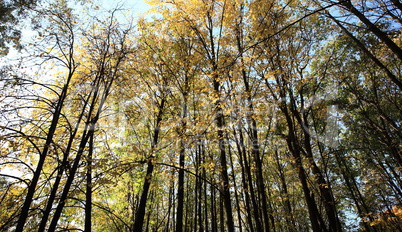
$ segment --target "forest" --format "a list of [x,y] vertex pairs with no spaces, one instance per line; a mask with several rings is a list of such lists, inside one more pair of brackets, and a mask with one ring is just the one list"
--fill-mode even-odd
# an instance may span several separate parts
[[98,0],[7,0],[0,4],[0,231],[169,232],[363,232],[402,232],[402,4],[399,0],[149,0],[147,10],[136,16],[124,2],[110,2],[107,7]]

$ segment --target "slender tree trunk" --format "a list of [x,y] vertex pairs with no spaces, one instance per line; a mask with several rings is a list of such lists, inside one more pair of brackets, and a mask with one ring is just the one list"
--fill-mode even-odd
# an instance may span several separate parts
[[[243,232],[241,216],[241,208],[240,206],[238,192],[238,188],[236,183],[235,168],[233,163],[233,159],[232,155],[231,148],[232,147],[228,146],[228,150],[231,167],[232,171],[232,175],[231,176],[232,178],[234,191],[236,204],[237,212],[237,216],[239,220],[239,231],[242,232]],[[227,140],[229,140],[228,137]]]
[[[310,128],[307,117],[306,111],[303,111],[303,116],[292,107],[292,112],[303,131],[304,137],[304,142],[305,154],[307,158],[310,167],[314,175],[314,179],[318,186],[329,224],[329,231],[336,232],[341,232],[341,225],[338,217],[335,203],[335,199],[333,198],[332,189],[325,179],[320,169],[314,160],[313,153],[311,145]],[[295,102],[292,95],[290,101]],[[294,105],[294,103],[291,104]]]
[[175,232],[182,232],[183,230],[183,219],[184,197],[184,176],[185,154],[185,149],[184,134],[186,130],[186,122],[185,122],[187,115],[187,93],[183,93],[183,107],[181,117],[182,122],[180,135],[179,135],[181,140],[180,143],[179,168],[180,166],[179,172],[178,183],[177,204],[177,211],[176,228]]
[[[172,231],[174,227],[176,222],[175,219],[175,213],[174,209],[176,208],[175,201],[175,190],[176,186],[175,185],[175,181],[171,180],[173,181],[170,181],[168,203],[167,208],[168,206],[167,223],[166,221],[165,232],[167,232]],[[175,172],[174,168],[173,170],[172,168],[171,175],[174,176]]]
[[258,200],[255,193],[253,181],[250,164],[249,163],[250,158],[247,155],[247,151],[246,151],[244,142],[243,133],[241,128],[239,132],[240,136],[240,142],[243,148],[243,152],[244,156],[243,160],[245,165],[246,173],[248,178],[247,183],[248,181],[248,188],[251,196],[252,208],[251,212],[254,214],[254,219],[257,232],[258,231],[262,231],[263,228],[261,223],[260,214],[260,207],[259,207],[257,202]]
[[341,232],[341,225],[338,217],[337,216],[337,212],[334,198],[333,198],[331,186],[326,181],[323,176],[321,171],[315,162],[312,156],[311,151],[311,146],[309,138],[309,135],[305,135],[305,141],[306,149],[308,154],[308,160],[317,183],[319,187],[320,192],[326,212],[328,219],[330,229],[328,230],[335,232]]
[[53,232],[56,230],[57,224],[67,200],[69,191],[75,176],[75,174],[77,170],[85,147],[87,143],[89,138],[94,132],[94,126],[92,125],[90,126],[86,126],[88,127],[92,127],[88,130],[87,128],[83,135],[82,139],[80,143],[79,149],[76,156],[72,167],[70,172],[70,176],[69,176],[65,185],[61,196],[52,220],[48,230],[48,232]]
[[92,230],[91,223],[92,225],[92,161],[93,157],[94,141],[94,134],[91,134],[89,141],[89,149],[87,158],[87,162],[86,183],[86,191],[85,212],[85,225],[84,232],[91,232]]
[[[179,172],[178,187],[177,199],[176,222],[176,227],[175,231],[178,232],[182,232],[183,230],[183,219],[184,199],[184,169],[183,171],[185,159],[184,158],[184,148],[181,148],[179,162],[180,168]],[[184,146],[183,142],[181,142],[182,146]]]
[[197,176],[195,180],[194,198],[194,211],[192,220],[194,224],[193,231],[196,232],[199,226],[198,221],[199,223],[199,204],[200,200],[199,191],[201,182],[200,181],[198,177],[198,168],[196,168],[196,172],[195,170]]
[[165,102],[165,98],[163,98],[159,106],[159,111],[157,116],[156,121],[155,127],[153,133],[153,138],[150,157],[147,160],[147,169],[145,178],[143,186],[143,190],[141,196],[139,206],[136,213],[136,217],[134,225],[134,231],[143,231],[143,225],[146,212],[146,205],[148,197],[148,194],[151,183],[153,171],[154,169],[155,155],[154,153],[158,143],[159,139],[160,125],[161,120],[162,122],[162,118]]
[[[145,232],[149,232],[151,228],[150,229],[151,213],[153,212],[149,211],[148,212],[148,213],[143,212],[145,213],[143,214],[147,214],[147,218],[146,223]],[[150,195],[149,198],[152,203],[153,196],[153,193],[152,192],[148,195]],[[138,231],[140,232],[144,230],[142,229],[140,230]],[[139,230],[134,230],[134,232],[135,232]],[[145,216],[144,217],[145,219]]]
[[295,163],[298,171],[298,175],[301,182],[303,191],[307,205],[310,219],[312,227],[313,232],[325,232],[329,231],[325,228],[325,226],[318,211],[316,203],[312,194],[308,186],[307,179],[304,168],[302,167],[301,158],[300,156],[299,158],[295,159]]
[[308,186],[307,177],[303,168],[301,155],[301,150],[298,144],[297,138],[295,136],[293,121],[290,116],[286,106],[282,106],[281,109],[285,116],[288,126],[289,133],[288,131],[287,141],[288,147],[294,158],[294,163],[298,172],[298,176],[301,182],[303,191],[307,205],[313,232],[326,232],[328,231],[320,215],[314,198],[312,193]]
[[61,181],[64,170],[66,167],[68,161],[67,160],[67,155],[65,154],[63,158],[62,162],[58,170],[56,178],[50,193],[48,201],[40,223],[38,231],[45,231],[47,221],[49,219],[53,204],[56,197],[57,191]]
[[254,119],[251,119],[252,123],[253,144],[253,148],[252,153],[253,153],[254,161],[256,165],[257,188],[258,190],[259,196],[262,206],[263,215],[264,227],[264,231],[268,232],[270,231],[269,220],[269,212],[268,206],[263,177],[262,170],[262,162],[260,156],[260,152],[259,143],[257,135],[256,122]]
[[66,98],[69,84],[73,74],[71,69],[67,79],[67,81],[64,86],[60,95],[59,100],[55,109],[50,127],[47,136],[44,147],[40,155],[38,163],[32,179],[27,192],[21,212],[20,216],[17,223],[16,232],[22,232],[29,214],[30,205],[31,205],[38,182],[47,156],[56,130],[59,119],[64,102]]
[[[232,206],[230,194],[229,178],[227,170],[227,165],[226,154],[225,141],[224,137],[223,130],[219,129],[218,133],[220,152],[221,175],[222,177],[222,191],[221,195],[223,199],[226,214],[227,228],[229,232],[234,232],[234,223],[233,219]],[[218,113],[219,111],[217,120],[218,128],[222,128],[223,126],[223,113],[222,109],[218,109]]]
[[[225,136],[223,128],[225,124],[223,110],[221,105],[220,92],[220,82],[216,74],[213,79],[213,84],[215,93],[219,96],[217,101],[215,105],[215,112],[216,116],[215,118],[218,129],[217,133],[218,137],[218,143],[220,154],[220,172],[222,179],[222,189],[221,194],[223,199],[226,215],[226,220],[227,228],[228,232],[234,232],[234,225],[232,209],[230,190],[229,180],[227,168],[226,151],[226,145]],[[217,67],[214,66],[213,70],[217,71]]]
[[[208,205],[207,201],[208,197],[207,191],[208,183],[205,181],[203,181],[204,185],[203,191],[204,199],[204,219],[205,231],[210,231],[209,228],[208,213]],[[205,148],[202,143],[201,145],[200,143],[200,150],[201,158],[203,165],[205,162]],[[206,170],[205,166],[203,166],[201,172],[202,170],[202,175],[205,180],[206,178]]]
[[[400,60],[402,60],[402,49],[394,42],[388,37],[388,35],[379,28],[368,19],[364,14],[354,7],[354,6],[350,0],[348,1],[342,1],[341,4],[346,7],[349,11],[359,18],[367,27],[367,29],[374,33],[379,39],[387,45]],[[397,4],[395,5],[399,7],[402,4]]]
[[74,130],[69,139],[66,149],[63,153],[63,158],[60,166],[54,183],[50,194],[48,199],[47,204],[42,217],[41,220],[38,231],[45,231],[47,221],[49,219],[53,204],[56,198],[57,191],[59,187],[62,177],[66,168],[67,168],[68,162],[68,157],[69,157],[73,142],[76,137],[80,124],[84,115],[86,106],[90,98],[90,94],[85,101],[85,103],[82,110],[77,122]]
[[386,66],[373,54],[367,49],[365,45],[350,32],[335,18],[330,14],[328,13],[329,18],[333,20],[356,44],[376,65],[384,71],[391,81],[395,83],[399,88],[401,91],[402,89],[402,83]]
[[280,161],[279,155],[277,150],[275,149],[274,153],[275,155],[276,162],[278,169],[280,182],[281,182],[282,189],[281,194],[284,199],[285,211],[286,214],[285,219],[287,226],[285,227],[296,229],[296,225],[294,221],[294,218],[291,203],[290,204],[288,189],[286,179],[283,168],[282,167],[279,161]]
[[[193,205],[189,203],[185,205],[185,209],[184,214],[185,214],[184,227],[184,231],[188,232],[195,231],[193,225],[194,220],[193,220],[192,216],[193,216],[191,212],[192,212],[193,208],[192,210]],[[190,179],[188,178],[186,179],[185,180],[185,187],[186,189],[190,189],[192,184],[190,183]],[[190,194],[186,194],[185,196],[186,198],[186,202],[191,202],[191,196]]]
[[243,48],[241,43],[240,34],[241,32],[239,31],[236,37],[238,50],[240,55],[241,69],[242,76],[246,94],[247,98],[247,108],[246,117],[247,123],[250,129],[251,133],[252,153],[256,167],[255,171],[256,175],[257,189],[262,208],[264,231],[269,232],[270,231],[269,224],[269,212],[262,171],[262,163],[260,155],[259,139],[258,138],[257,123],[254,117],[254,108],[252,100],[250,86],[249,82],[249,78],[246,72],[245,67],[243,55]]
[[196,185],[197,187],[196,186],[197,197],[197,202],[196,200],[197,206],[198,223],[199,228],[198,232],[204,232],[203,209],[202,203],[203,195],[203,180],[198,176],[201,175],[202,175],[202,169],[198,168],[202,166],[202,155],[201,150],[198,150],[196,159],[197,164],[196,171],[197,175],[196,180],[198,180]]
[[[66,203],[69,192],[77,171],[85,148],[90,137],[94,135],[95,126],[100,118],[103,107],[109,94],[114,80],[116,76],[117,68],[124,57],[119,57],[116,63],[115,70],[111,76],[108,82],[104,83],[104,89],[102,93],[100,89],[101,81],[99,80],[106,78],[105,73],[105,68],[103,64],[96,79],[96,84],[94,85],[91,103],[90,108],[88,113],[88,117],[75,159],[74,160],[72,168],[70,170],[70,174],[65,185],[61,196],[49,228],[48,232],[54,232],[63,209]],[[98,103],[99,105],[97,109],[94,108]]]
[[[252,218],[252,214],[254,211],[252,210],[250,205],[249,186],[246,173],[245,168],[247,161],[244,161],[245,157],[244,152],[245,154],[244,148],[245,147],[240,144],[241,143],[237,137],[236,132],[236,131],[233,127],[233,132],[235,139],[237,149],[239,156],[239,160],[241,168],[242,183],[243,187],[244,198],[245,198],[246,215],[249,231],[254,231],[253,221]],[[239,129],[239,133],[242,133],[241,128],[240,121],[238,124]]]
[[[359,202],[358,197],[355,192],[354,188],[351,182],[351,179],[354,179],[349,173],[346,165],[344,165],[343,158],[344,157],[340,157],[339,151],[335,151],[335,156],[337,163],[338,166],[346,185],[353,200],[357,209],[359,216],[363,218],[364,217],[369,214],[366,207],[362,198],[359,199],[361,200],[363,204],[363,209]],[[377,231],[375,227],[371,227],[365,220],[361,220],[364,227],[367,232],[373,231],[375,232]],[[371,223],[373,221],[372,220],[371,216],[369,216],[370,220]],[[357,189],[358,193],[357,195],[360,195],[360,191]]]
[[203,198],[202,180],[197,177],[199,180],[198,196],[197,207],[198,223],[197,223],[199,227],[199,232],[204,232],[203,216],[202,213],[203,213],[202,208],[202,196]]
[[220,232],[225,232],[225,213],[224,202],[224,198],[223,194],[220,194],[219,197],[219,211],[220,221],[221,223],[219,224],[220,228]]
[[217,214],[216,209],[216,192],[215,188],[211,185],[210,187],[211,197],[210,195],[211,209],[211,228],[212,232],[217,232],[218,222]]

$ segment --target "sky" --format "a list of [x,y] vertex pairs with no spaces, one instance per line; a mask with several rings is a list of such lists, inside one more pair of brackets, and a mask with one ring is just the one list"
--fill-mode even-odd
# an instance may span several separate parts
[[145,13],[148,8],[149,10],[149,7],[147,3],[145,3],[145,0],[97,0],[100,1],[100,7],[103,9],[112,9],[116,7],[117,6],[122,5],[124,9],[125,8],[131,11],[134,16],[137,14]]

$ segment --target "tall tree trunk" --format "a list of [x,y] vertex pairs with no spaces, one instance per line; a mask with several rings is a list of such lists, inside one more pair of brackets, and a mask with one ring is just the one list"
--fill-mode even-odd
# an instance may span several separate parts
[[[204,179],[203,183],[204,183],[203,193],[204,197],[204,219],[205,231],[210,231],[209,228],[208,213],[208,202],[207,204],[208,195],[207,190],[208,184]],[[200,152],[202,163],[203,165],[205,162],[205,148],[202,143],[201,145],[200,143]],[[203,166],[201,172],[202,170],[202,176],[205,180],[206,179],[206,170],[205,166]]]
[[[244,154],[245,153],[244,149],[244,145],[241,145],[241,143],[237,137],[236,129],[234,128],[233,127],[233,132],[239,158],[239,162],[241,167],[242,185],[243,185],[244,202],[246,209],[246,215],[248,227],[249,231],[254,231],[253,221],[252,218],[252,214],[254,211],[251,207],[250,205],[249,186],[245,169],[246,169],[246,163],[248,162],[243,160],[246,158]],[[238,123],[239,133],[242,133],[241,128],[240,122]],[[242,139],[242,134],[241,137]]]
[[286,214],[285,219],[287,226],[285,227],[295,229],[297,228],[295,223],[291,204],[289,198],[289,194],[286,179],[282,165],[280,163],[280,159],[277,148],[274,150],[275,158],[279,174],[279,177],[282,188],[281,194],[284,202],[285,208],[285,214]]
[[[203,162],[203,153],[204,152],[199,149],[197,149],[197,155],[196,159],[197,164],[196,171],[197,174],[196,181],[198,181],[196,185],[197,199],[196,204],[197,202],[197,206],[198,212],[197,210],[198,220],[199,232],[204,232],[204,228],[203,211],[203,207],[202,203],[203,197],[205,200],[205,195],[203,195],[203,182],[204,182],[200,176],[198,175],[206,175],[201,173],[204,171],[200,168]],[[203,206],[206,207],[206,206],[207,205]]]
[[92,225],[92,161],[93,157],[94,141],[94,134],[91,134],[89,141],[89,149],[87,158],[86,163],[87,163],[86,182],[86,191],[85,212],[85,225],[84,232],[91,232],[92,230],[91,223]]
[[[295,101],[292,94],[290,97],[292,104],[291,111],[296,118],[299,125],[302,129],[304,137],[304,141],[303,142],[305,150],[300,149],[305,155],[306,157],[312,172],[314,175],[314,180],[317,184],[320,192],[321,197],[326,213],[329,225],[329,231],[334,232],[341,232],[341,225],[338,217],[335,203],[335,199],[333,198],[332,189],[329,183],[325,179],[320,169],[316,163],[314,159],[311,144],[310,127],[308,122],[307,110],[302,109],[302,114],[297,111],[293,106],[295,105]],[[303,97],[301,96],[302,106],[303,104]]]
[[197,176],[195,180],[194,199],[194,211],[192,220],[194,224],[193,229],[194,232],[197,232],[200,225],[199,226],[199,221],[200,215],[199,213],[200,209],[200,198],[201,196],[199,194],[200,190],[200,186],[201,182],[199,178],[198,177],[198,168],[196,168],[196,172],[195,170]]
[[[391,49],[396,56],[402,61],[402,49],[393,41],[389,38],[387,34],[374,24],[361,12],[356,8],[354,6],[350,0],[347,1],[342,1],[341,4],[346,7],[349,11],[359,18],[367,27],[367,29],[374,33],[379,39],[387,45],[389,49]],[[395,5],[400,6],[400,3]]]
[[[175,231],[178,232],[182,232],[183,230],[183,219],[184,199],[184,161],[185,163],[184,154],[184,148],[181,148],[179,162],[180,167],[179,172],[178,186],[177,199],[177,208],[176,213],[177,211],[176,218],[176,226]],[[181,140],[181,145],[184,146],[183,142]]]
[[155,155],[154,153],[156,148],[159,141],[160,123],[162,121],[162,117],[164,109],[165,102],[165,98],[163,98],[158,108],[158,114],[156,120],[155,127],[153,133],[153,139],[151,147],[151,152],[150,156],[146,161],[148,166],[147,167],[146,174],[144,182],[141,196],[139,206],[136,213],[136,218],[134,224],[134,231],[143,231],[143,225],[146,212],[146,207],[148,196],[149,189],[151,184],[153,171],[154,169]]
[[348,36],[348,37],[352,39],[356,44],[363,52],[366,55],[380,68],[384,71],[391,81],[395,83],[399,88],[401,91],[402,89],[402,83],[385,65],[373,54],[369,51],[365,45],[348,30],[341,24],[339,20],[338,20],[330,14],[328,12],[328,17],[334,21]]
[[243,158],[245,171],[248,177],[247,182],[248,189],[250,193],[251,197],[252,207],[251,212],[253,212],[256,229],[258,231],[262,231],[263,228],[261,223],[259,207],[257,202],[258,200],[255,193],[254,188],[253,180],[251,172],[251,168],[249,162],[250,158],[247,155],[246,146],[245,148],[243,132],[241,128],[239,128],[240,142],[240,144],[242,148],[244,157]]
[[218,230],[218,221],[216,209],[216,192],[215,188],[211,185],[210,184],[210,189],[211,195],[210,194],[211,213],[211,218],[210,216],[211,222],[211,231],[213,232],[217,232]]
[[183,223],[184,189],[184,176],[185,154],[185,144],[184,140],[186,128],[186,123],[185,121],[187,117],[187,93],[183,93],[183,107],[181,117],[182,123],[181,127],[181,131],[179,135],[180,137],[180,146],[179,165],[180,169],[179,170],[178,184],[177,203],[177,212],[176,227],[175,231],[178,232],[182,232],[183,230]]
[[[176,222],[175,219],[175,213],[174,209],[176,208],[175,203],[175,190],[176,186],[175,185],[175,181],[170,181],[169,191],[168,198],[168,204],[167,206],[168,210],[167,217],[166,215],[167,220],[165,228],[164,227],[165,232],[167,232],[172,231]],[[174,176],[175,172],[174,168],[173,170],[172,168],[171,175]]]
[[287,141],[288,147],[291,153],[294,158],[294,163],[296,167],[298,174],[299,179],[302,185],[304,195],[307,205],[313,232],[326,232],[328,231],[318,210],[317,205],[314,198],[312,193],[308,185],[307,178],[305,171],[303,167],[301,153],[301,149],[298,143],[297,139],[295,135],[295,130],[292,118],[290,116],[288,110],[284,104],[281,109],[285,116],[288,126],[288,131]]
[[[215,116],[216,124],[218,129],[217,133],[218,137],[218,143],[220,154],[220,172],[222,179],[222,189],[221,194],[223,199],[226,215],[227,232],[234,232],[234,225],[232,209],[230,190],[229,179],[227,168],[226,151],[226,145],[225,136],[223,128],[225,124],[224,119],[223,109],[221,104],[220,81],[218,81],[218,76],[214,74],[213,82],[214,90],[218,97],[218,99],[215,104],[215,110],[216,118]],[[214,65],[213,71],[216,72],[218,68]]]
[[22,232],[29,214],[30,205],[31,205],[41,173],[53,139],[61,113],[67,94],[69,83],[71,79],[74,72],[71,68],[68,76],[67,81],[63,88],[56,106],[53,116],[52,120],[42,152],[41,152],[37,166],[27,192],[21,212],[20,216],[17,223],[16,232]]
[[329,230],[335,232],[341,232],[341,225],[338,217],[335,203],[335,199],[333,198],[332,189],[325,179],[320,169],[315,162],[312,153],[310,141],[310,135],[305,133],[305,147],[307,151],[307,158],[319,188],[321,196],[327,216],[329,224]]
[[220,221],[221,223],[219,224],[220,228],[220,232],[225,232],[225,227],[226,229],[225,222],[225,215],[224,200],[224,196],[225,195],[221,194],[219,196],[219,213]]
[[[237,211],[237,215],[239,222],[239,231],[242,232],[243,232],[243,229],[241,217],[241,211],[240,202],[238,194],[238,188],[236,183],[235,168],[233,163],[233,159],[232,155],[231,148],[232,147],[228,146],[228,150],[229,156],[232,172],[231,176],[232,178],[234,191],[236,204]],[[229,140],[228,137],[227,140]]]
[[[121,60],[122,62],[123,57],[118,57],[114,71],[110,77],[107,76],[105,70],[105,64],[101,65],[99,72],[95,80],[96,84],[94,84],[93,92],[90,107],[88,113],[88,117],[82,136],[77,153],[72,166],[70,170],[70,174],[65,185],[61,196],[49,228],[48,232],[54,232],[63,209],[66,203],[71,186],[75,178],[75,175],[77,171],[85,148],[90,137],[94,135],[95,126],[100,118],[103,107],[109,95],[111,88],[116,77],[117,67],[119,67]],[[103,82],[105,78],[110,78],[107,82]],[[104,88],[101,92],[101,85],[104,84]],[[95,105],[99,105],[97,109],[95,109]]]
[[70,174],[65,185],[61,196],[52,220],[48,230],[48,232],[53,232],[56,230],[57,224],[67,200],[69,191],[73,181],[75,177],[75,174],[77,170],[82,156],[85,148],[88,141],[89,137],[91,137],[94,132],[94,124],[86,126],[91,128],[86,128],[81,140],[80,144],[79,149],[75,158],[73,165],[71,169]]
[[63,158],[60,166],[54,183],[50,194],[48,198],[47,204],[42,216],[38,231],[45,231],[47,220],[48,222],[53,205],[54,202],[56,198],[57,191],[59,187],[64,172],[68,165],[68,157],[69,157],[73,142],[75,139],[83,117],[84,116],[86,107],[89,100],[91,96],[89,95],[86,100],[76,124],[75,128],[69,139],[66,149],[63,153]]
[[249,77],[246,72],[245,67],[243,55],[244,52],[243,49],[240,32],[240,28],[236,36],[237,46],[240,56],[241,68],[241,72],[245,89],[246,96],[247,100],[247,107],[246,118],[248,126],[250,129],[250,135],[252,146],[252,150],[251,152],[253,156],[256,168],[255,170],[256,174],[257,189],[262,208],[264,231],[269,232],[270,231],[269,224],[269,213],[267,199],[262,171],[262,161],[260,155],[260,151],[257,127],[257,123],[254,117],[254,108],[251,93],[250,85],[249,81]]
[[[358,213],[358,215],[362,218],[364,218],[367,214],[371,222],[372,222],[372,218],[362,197],[359,189],[354,190],[356,189],[354,188],[358,186],[352,184],[353,181],[354,183],[354,178],[350,173],[348,168],[345,164],[344,158],[340,156],[340,152],[338,151],[334,151],[334,153],[336,160],[338,166],[342,176],[349,191],[357,209]],[[376,228],[372,226],[370,226],[366,220],[361,220],[362,223],[366,231],[368,232],[372,231],[377,232]]]

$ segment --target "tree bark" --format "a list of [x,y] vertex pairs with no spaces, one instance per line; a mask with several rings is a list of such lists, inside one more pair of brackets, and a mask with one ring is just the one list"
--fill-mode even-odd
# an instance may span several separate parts
[[341,4],[346,7],[347,11],[348,10],[356,16],[366,25],[368,30],[372,32],[383,42],[387,45],[389,49],[391,49],[396,56],[402,61],[402,49],[394,42],[388,37],[389,36],[374,24],[361,12],[356,8],[354,6],[351,2],[350,0],[348,1],[342,1]]
[[91,223],[92,225],[92,161],[93,157],[94,141],[94,137],[93,133],[90,137],[89,142],[89,149],[87,158],[86,163],[87,163],[86,182],[86,191],[85,212],[85,223],[84,232],[91,232],[92,230]]
[[162,121],[162,117],[166,100],[163,98],[159,106],[158,113],[155,126],[153,133],[153,138],[150,157],[147,160],[147,169],[145,178],[143,186],[143,190],[141,196],[139,206],[136,213],[136,218],[134,224],[134,228],[133,226],[134,231],[143,231],[143,225],[146,212],[146,204],[147,202],[149,189],[151,184],[152,176],[154,168],[155,157],[154,153],[156,148],[159,141],[160,123]]
[[[179,132],[180,140],[180,146],[179,165],[180,169],[179,170],[178,182],[177,205],[176,231],[177,232],[182,232],[183,230],[183,219],[184,197],[184,176],[185,154],[185,144],[184,140],[186,128],[186,122],[185,122],[187,115],[187,92],[183,93],[183,107],[181,117],[182,123],[181,127],[181,131]],[[184,84],[187,85],[187,83]]]
[[383,70],[390,79],[393,82],[398,86],[401,91],[402,89],[402,82],[376,57],[367,49],[365,45],[350,32],[336,19],[330,14],[328,12],[328,17],[334,21],[356,44],[363,52],[365,54],[380,68]]
[[53,139],[59,119],[64,102],[67,95],[68,87],[73,73],[71,69],[68,77],[67,82],[64,86],[58,102],[54,112],[50,128],[49,129],[44,147],[42,152],[40,155],[39,159],[34,175],[28,188],[28,190],[21,212],[19,219],[17,223],[16,232],[23,232],[23,229],[29,214],[30,206],[33,200],[34,195],[45,161],[49,151],[50,146],[53,140]]
[[308,186],[307,177],[302,163],[301,150],[298,144],[297,138],[296,138],[294,130],[295,130],[293,122],[285,105],[283,104],[281,110],[284,114],[287,122],[289,131],[286,140],[290,151],[294,159],[294,163],[297,170],[299,179],[301,183],[305,199],[307,204],[310,220],[312,227],[313,232],[328,232],[328,231],[324,223],[318,210],[317,205],[314,198],[312,193]]
[[45,231],[46,226],[48,219],[49,219],[53,204],[56,198],[57,191],[59,187],[64,172],[68,165],[68,157],[69,157],[73,142],[76,137],[80,124],[85,113],[85,109],[89,99],[90,99],[90,95],[89,95],[86,100],[79,117],[74,130],[70,137],[65,152],[64,150],[63,159],[59,168],[57,175],[47,202],[47,204],[42,217],[41,220],[38,231]]

